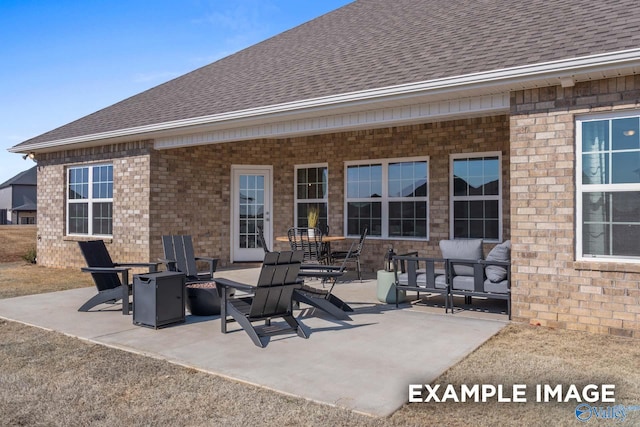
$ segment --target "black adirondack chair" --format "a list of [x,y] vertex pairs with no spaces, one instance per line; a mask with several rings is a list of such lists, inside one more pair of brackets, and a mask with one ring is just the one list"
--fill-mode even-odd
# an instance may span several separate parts
[[[221,333],[227,333],[227,323],[235,320],[250,337],[255,345],[264,348],[267,343],[266,338],[271,335],[285,331],[295,331],[299,337],[308,338],[307,334],[292,314],[292,297],[294,290],[301,286],[298,275],[303,256],[303,252],[272,252],[266,253],[258,281],[256,286],[246,284],[223,278],[215,278],[216,285],[221,295]],[[288,324],[288,328],[280,328],[276,330],[269,327],[273,318],[281,318]],[[231,297],[230,293],[234,290],[244,291],[250,295],[239,297]],[[265,321],[265,327],[254,327],[252,323]]]
[[117,302],[118,300],[122,300],[122,309],[123,315],[129,315],[130,307],[129,297],[131,289],[131,285],[129,282],[129,269],[136,267],[147,267],[151,273],[157,271],[157,263],[114,263],[107,249],[103,240],[80,241],[78,244],[88,266],[82,268],[81,271],[90,273],[98,290],[98,294],[91,298],[80,307],[78,311],[85,312],[100,304]]
[[[164,235],[162,239],[164,254],[164,259],[160,260],[165,264],[168,271],[178,271],[184,273],[186,277],[186,283],[188,284],[196,282],[211,281],[217,266],[218,260],[217,258],[198,256],[194,255],[193,243],[190,235]],[[202,261],[208,263],[208,270],[204,271],[198,271],[197,261]]]
[[339,279],[345,274],[345,269],[350,255],[357,243],[354,242],[344,258],[341,266],[331,266],[316,264],[302,264],[300,271],[299,276],[303,278],[317,278],[321,280],[323,284],[330,283],[329,289],[315,287],[305,284],[294,291],[293,298],[295,301],[309,305],[324,311],[336,318],[340,320],[353,320],[346,312],[353,312],[354,310],[345,302],[332,293],[334,287]]

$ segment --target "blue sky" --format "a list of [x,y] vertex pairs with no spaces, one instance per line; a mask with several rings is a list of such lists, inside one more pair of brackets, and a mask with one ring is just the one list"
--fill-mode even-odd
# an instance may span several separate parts
[[41,0],[4,0],[0,6],[0,183],[33,166],[32,160],[23,160],[21,155],[7,152],[8,148],[202,66],[347,4],[350,0],[295,1],[291,0],[126,0],[57,1]]

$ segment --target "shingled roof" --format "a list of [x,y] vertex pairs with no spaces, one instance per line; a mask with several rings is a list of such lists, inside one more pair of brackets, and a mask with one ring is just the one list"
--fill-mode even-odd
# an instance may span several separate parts
[[25,171],[23,171],[6,181],[0,184],[0,189],[5,188],[10,186],[21,185],[37,185],[37,165]]
[[351,92],[475,73],[636,48],[640,47],[640,10],[636,0],[597,1],[589,0],[358,0],[343,7],[225,58],[18,145],[14,149],[33,144],[174,121]]

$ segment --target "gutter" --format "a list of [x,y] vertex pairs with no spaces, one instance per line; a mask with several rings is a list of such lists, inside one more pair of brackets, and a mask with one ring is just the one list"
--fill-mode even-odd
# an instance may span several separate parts
[[554,79],[564,86],[573,84],[575,75],[587,73],[612,71],[624,67],[640,67],[640,48],[622,51],[554,61],[431,80],[309,99],[212,115],[148,125],[31,144],[23,146],[8,148],[9,152],[24,153],[36,150],[43,150],[75,144],[95,142],[111,139],[135,136],[147,137],[153,134],[160,134],[185,128],[217,124],[225,122],[232,126],[233,122],[251,120],[267,120],[275,115],[280,119],[289,114],[305,112],[379,102],[400,100],[420,96],[425,96],[448,93],[452,95],[466,90],[499,88],[508,85],[521,85],[521,89],[530,87],[535,80]]

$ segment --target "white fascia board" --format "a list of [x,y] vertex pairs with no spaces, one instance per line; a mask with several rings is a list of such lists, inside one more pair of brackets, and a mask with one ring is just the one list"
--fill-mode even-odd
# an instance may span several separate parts
[[225,122],[232,128],[233,122],[259,118],[263,121],[270,116],[278,116],[278,120],[283,120],[283,115],[304,111],[325,110],[339,107],[361,105],[365,111],[368,103],[378,103],[383,100],[397,102],[419,96],[426,97],[451,93],[451,99],[464,96],[464,91],[472,89],[498,90],[501,86],[508,90],[508,84],[526,86],[526,82],[542,81],[550,79],[559,79],[594,72],[614,71],[619,68],[640,67],[640,48],[622,51],[582,57],[489,71],[367,90],[309,99],[212,115],[129,128],[82,136],[10,148],[10,152],[21,153],[38,150],[49,151],[53,148],[76,144],[93,143],[98,146],[101,141],[112,142],[127,140],[136,135],[143,139],[171,134],[188,128]]

